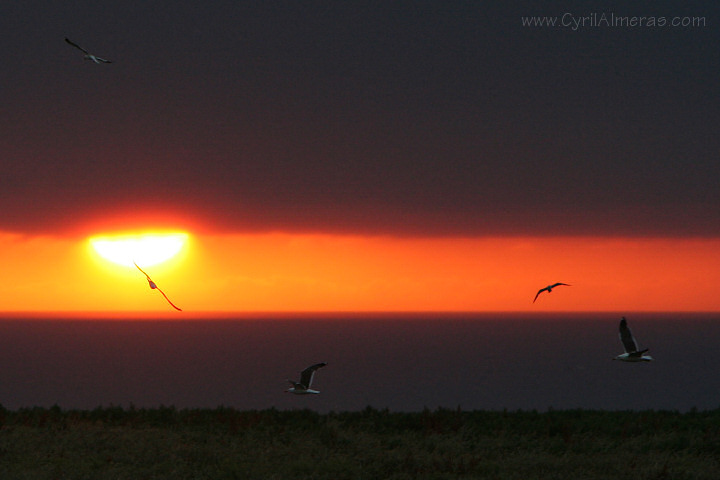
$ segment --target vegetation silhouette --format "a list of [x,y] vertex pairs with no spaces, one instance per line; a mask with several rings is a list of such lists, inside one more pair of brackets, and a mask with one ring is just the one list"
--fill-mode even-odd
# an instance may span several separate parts
[[285,478],[340,479],[380,478],[389,479],[425,478],[560,479],[716,479],[720,468],[720,410],[679,412],[673,411],[598,411],[592,410],[538,411],[463,411],[459,409],[424,410],[420,412],[393,412],[368,407],[361,411],[322,414],[309,410],[280,410],[274,409],[242,411],[227,407],[211,409],[142,408],[110,406],[88,410],[64,410],[57,406],[10,411],[0,406],[0,479],[114,479],[119,478],[226,479],[237,478],[262,479]]

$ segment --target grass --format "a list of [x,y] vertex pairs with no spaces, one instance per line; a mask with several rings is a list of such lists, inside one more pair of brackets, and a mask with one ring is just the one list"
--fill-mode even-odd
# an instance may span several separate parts
[[363,411],[321,414],[307,410],[240,411],[228,408],[194,410],[165,407],[150,409],[110,407],[86,411],[38,408],[9,411],[0,406],[0,479],[35,479],[296,479],[540,479],[679,480],[720,478],[720,410],[682,413],[665,411],[619,412],[574,410],[539,412],[529,411],[503,412],[442,410],[404,413],[368,408]]

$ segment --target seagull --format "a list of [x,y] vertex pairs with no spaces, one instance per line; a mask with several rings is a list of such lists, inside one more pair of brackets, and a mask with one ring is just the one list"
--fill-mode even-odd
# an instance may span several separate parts
[[179,311],[183,311],[181,309],[172,303],[163,291],[159,288],[157,286],[147,273],[142,270],[137,264],[138,263],[133,262],[136,267],[146,276],[148,282],[151,289],[157,289],[163,296],[172,307]]
[[80,50],[85,54],[84,58],[92,61],[97,64],[104,63],[112,63],[112,61],[91,54],[86,50],[70,40],[66,36],[65,41],[69,44]]
[[570,285],[565,283],[561,283],[559,282],[552,285],[549,285],[539,290],[538,291],[533,301],[534,304],[535,302],[538,297],[543,291],[548,291],[546,292],[551,293],[553,288],[554,288],[558,286],[572,286]]
[[619,355],[612,359],[628,362],[652,361],[653,357],[643,354],[649,350],[648,348],[638,351],[636,342],[626,321],[625,317],[622,317],[619,327],[619,333],[620,339],[624,347],[626,353]]
[[285,391],[286,392],[293,393],[297,395],[310,394],[319,394],[319,391],[311,389],[310,387],[316,370],[327,365],[326,361],[311,366],[302,371],[300,382],[295,382],[291,380],[287,380],[294,386]]

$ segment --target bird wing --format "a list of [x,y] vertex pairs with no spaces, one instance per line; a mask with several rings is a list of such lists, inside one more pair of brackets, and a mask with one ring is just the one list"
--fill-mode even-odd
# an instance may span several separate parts
[[311,366],[307,368],[301,372],[301,376],[300,383],[306,387],[306,388],[310,388],[314,375],[316,370],[323,367],[327,365],[326,361]]
[[80,50],[86,54],[89,54],[89,52],[78,45],[70,40],[66,37],[65,40],[67,43],[71,45]]
[[571,286],[571,285],[564,283],[559,282],[554,284],[549,288],[553,288],[559,286]]
[[156,288],[162,295],[172,307],[179,311],[183,311],[182,310],[171,302],[167,296],[160,288],[156,287]]
[[138,270],[146,276],[149,281],[150,279],[150,278],[148,274],[138,266],[136,262],[133,261],[134,265],[138,268]]
[[637,344],[628,326],[625,318],[623,317],[620,323],[619,330],[620,339],[625,349],[626,353],[633,353],[637,351]]
[[112,61],[99,57],[95,56],[91,56],[96,60],[96,63],[100,62],[107,63],[112,63]]
[[541,293],[546,290],[547,290],[547,288],[543,288],[539,290],[538,291],[533,301],[534,304],[536,300],[540,294]]

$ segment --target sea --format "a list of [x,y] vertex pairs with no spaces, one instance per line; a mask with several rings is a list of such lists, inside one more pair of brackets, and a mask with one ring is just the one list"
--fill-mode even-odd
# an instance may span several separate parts
[[[406,412],[428,409],[501,410],[601,409],[606,410],[703,410],[720,408],[720,313],[593,313],[409,313],[235,314],[212,317],[185,315],[180,319],[75,317],[61,314],[46,318],[10,317],[0,320],[0,404],[9,409],[58,406],[64,409],[89,409],[113,406],[144,408],[171,406],[182,409],[229,407],[242,410],[283,409],[309,409],[324,413],[362,410],[367,407]],[[620,316],[625,316],[641,348],[648,348],[654,362],[628,363],[611,360],[623,351],[618,335]],[[320,361],[328,365],[317,371],[313,386],[321,394],[300,396],[285,393],[289,379],[297,380],[302,369]]]

